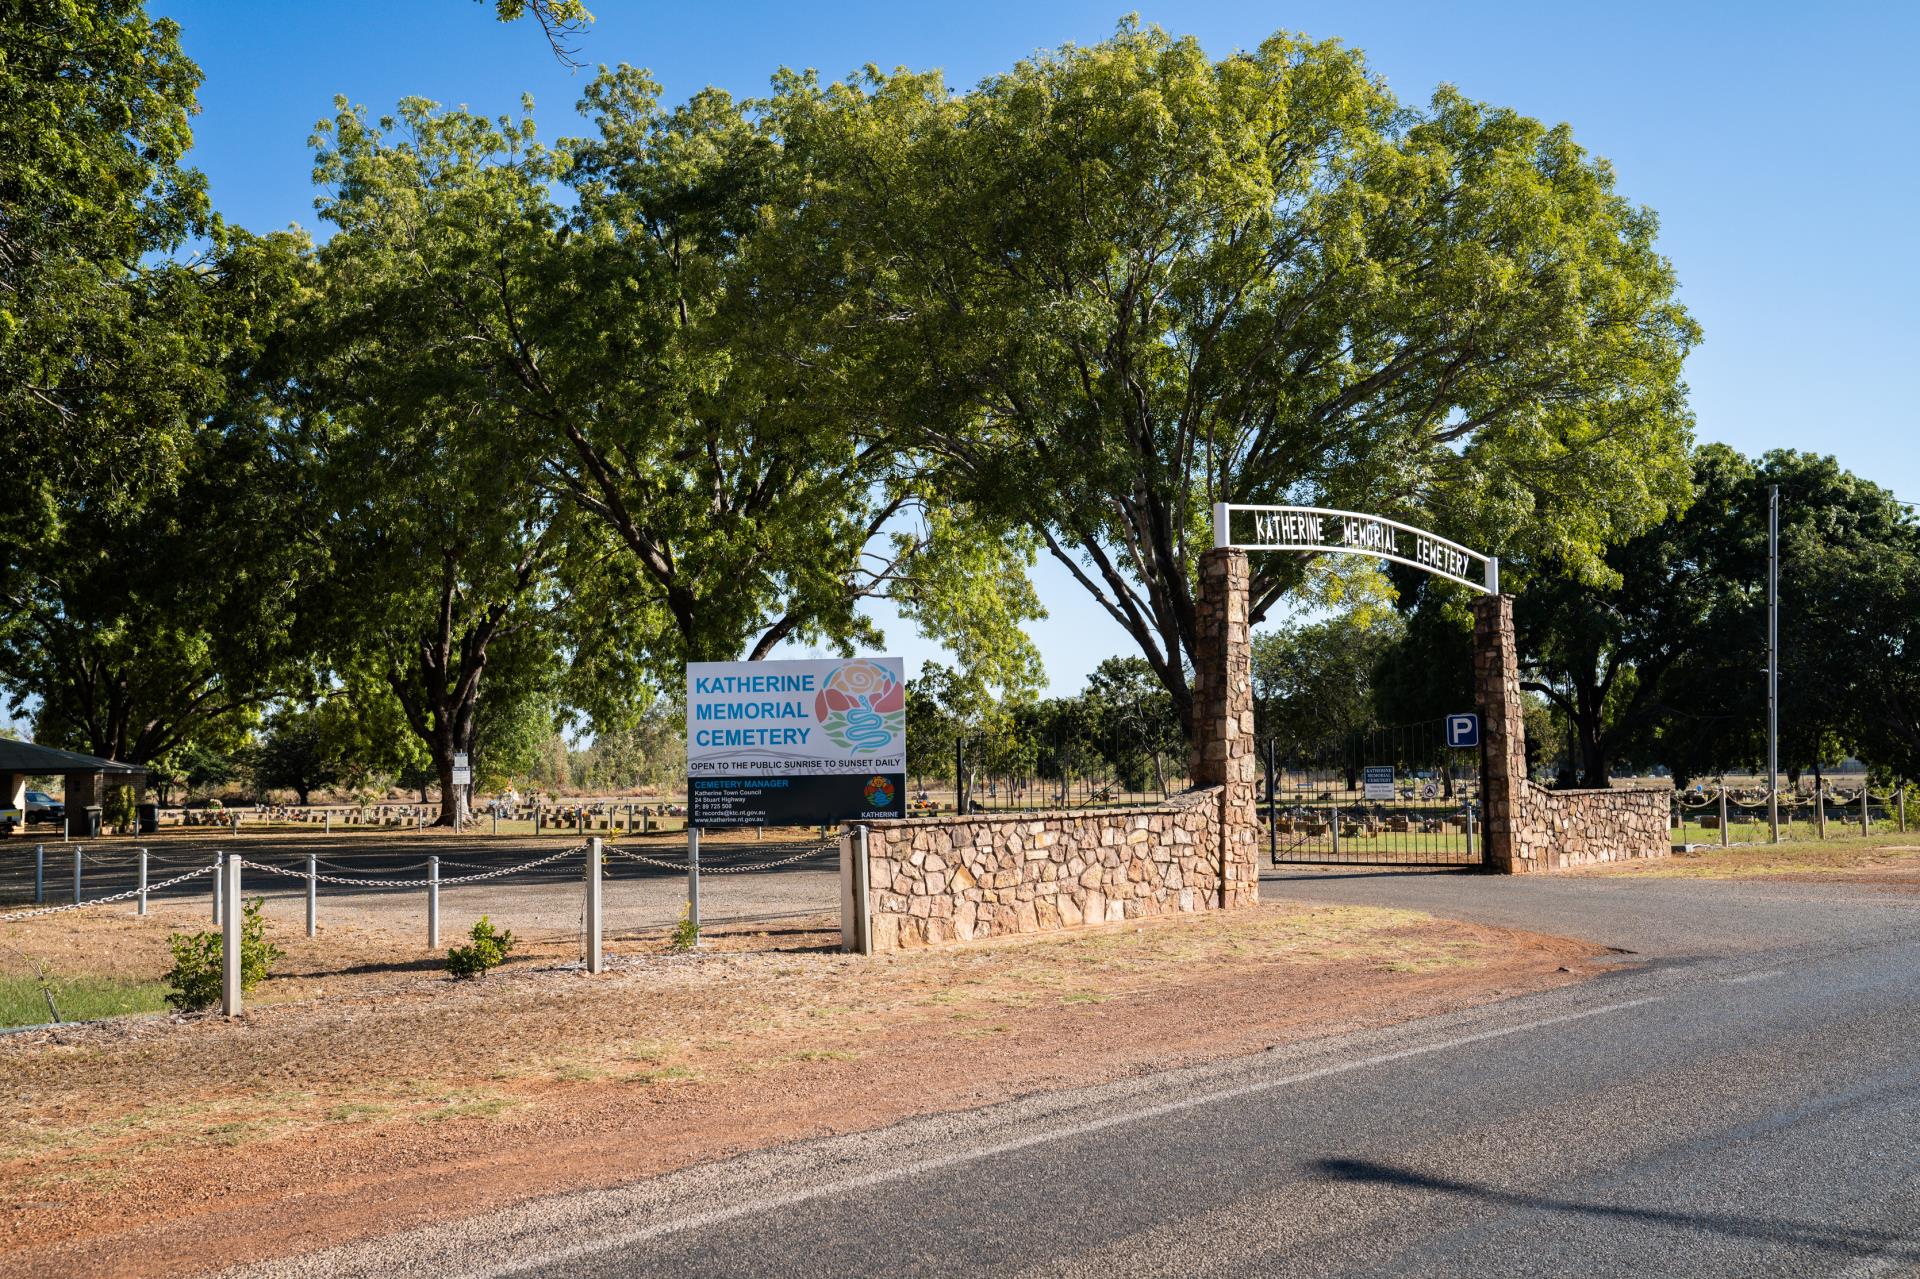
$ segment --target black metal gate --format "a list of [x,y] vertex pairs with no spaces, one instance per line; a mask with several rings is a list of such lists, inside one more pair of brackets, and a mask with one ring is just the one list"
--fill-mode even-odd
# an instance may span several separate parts
[[1483,860],[1480,750],[1448,746],[1444,719],[1356,734],[1314,746],[1292,748],[1273,735],[1261,740],[1263,783],[1260,808],[1271,863],[1437,866],[1479,866]]

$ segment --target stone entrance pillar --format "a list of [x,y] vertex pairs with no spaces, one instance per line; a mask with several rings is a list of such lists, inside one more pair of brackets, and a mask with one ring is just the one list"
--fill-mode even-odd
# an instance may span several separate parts
[[1523,698],[1517,668],[1517,653],[1511,596],[1478,596],[1474,602],[1474,680],[1481,718],[1485,760],[1483,838],[1486,869],[1498,873],[1515,873],[1533,869],[1533,851],[1525,845],[1530,826],[1524,804],[1527,784]]
[[1253,904],[1258,900],[1258,843],[1247,554],[1239,549],[1217,548],[1203,553],[1200,563],[1200,591],[1196,606],[1196,641],[1191,779],[1196,787],[1222,786],[1220,821],[1221,908]]

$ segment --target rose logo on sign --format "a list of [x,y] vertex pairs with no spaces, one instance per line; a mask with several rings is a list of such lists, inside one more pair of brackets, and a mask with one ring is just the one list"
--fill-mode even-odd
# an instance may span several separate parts
[[837,746],[863,754],[873,754],[890,748],[905,731],[904,686],[888,669],[872,661],[856,660],[835,668],[815,697],[814,714],[826,734]]

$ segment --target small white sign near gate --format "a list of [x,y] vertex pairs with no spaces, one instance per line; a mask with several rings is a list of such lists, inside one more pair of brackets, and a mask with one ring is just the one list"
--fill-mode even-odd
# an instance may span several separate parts
[[452,783],[456,785],[470,785],[472,781],[469,757],[466,753],[454,753],[452,761]]
[[1363,772],[1364,797],[1369,800],[1392,800],[1396,796],[1393,766],[1365,766]]

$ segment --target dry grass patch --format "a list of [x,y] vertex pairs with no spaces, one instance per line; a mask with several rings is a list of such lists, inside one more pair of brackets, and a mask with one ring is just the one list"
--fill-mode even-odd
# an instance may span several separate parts
[[[0,1220],[0,1252],[205,1212],[209,1185],[257,1223],[281,1194],[310,1193],[313,1150],[328,1150],[330,1186],[385,1186],[407,1167],[469,1209],[486,1194],[532,1193],[787,1139],[1163,1064],[1253,1050],[1270,1041],[1392,1020],[1576,979],[1566,967],[1595,948],[1392,910],[1278,902],[1228,914],[1164,917],[1076,932],[890,954],[870,960],[836,954],[831,920],[781,939],[811,952],[767,951],[765,936],[720,934],[698,955],[666,954],[664,936],[624,941],[614,970],[596,978],[558,967],[559,954],[510,965],[483,981],[455,983],[422,968],[348,977],[377,938],[335,939],[292,999],[271,979],[244,1023],[213,1016],[137,1018],[0,1039],[0,1181],[33,1191],[30,1208]],[[477,1134],[500,1165],[525,1166],[518,1180],[454,1186],[471,1152]]]

